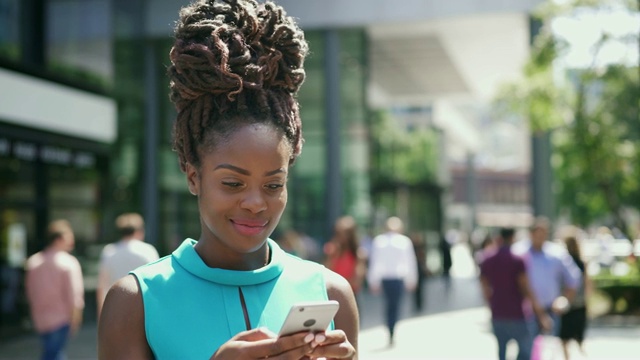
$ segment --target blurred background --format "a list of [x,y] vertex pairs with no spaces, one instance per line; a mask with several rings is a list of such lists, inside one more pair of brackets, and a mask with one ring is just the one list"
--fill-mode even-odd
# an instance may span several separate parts
[[[640,18],[637,1],[438,0],[277,0],[305,31],[310,45],[306,82],[299,94],[305,141],[301,159],[293,166],[289,183],[289,204],[273,239],[293,230],[312,239],[319,247],[330,238],[336,218],[346,214],[355,217],[364,240],[378,233],[385,218],[395,214],[404,220],[408,231],[424,238],[426,271],[431,276],[443,273],[442,241],[468,246],[472,253],[501,226],[514,226],[523,233],[536,215],[548,216],[557,228],[572,224],[582,228],[584,255],[599,265],[589,269],[608,304],[602,313],[639,314],[640,302],[640,212]],[[112,222],[121,212],[138,211],[145,217],[147,239],[165,256],[186,237],[198,238],[199,222],[195,199],[190,195],[170,143],[174,110],[169,101],[166,71],[174,23],[183,0],[0,0],[0,267],[0,337],[31,331],[23,289],[23,260],[44,247],[46,223],[61,217],[70,220],[76,234],[76,255],[82,262],[88,305],[94,302],[98,258],[103,245],[118,239]],[[87,319],[96,311],[86,310]]]

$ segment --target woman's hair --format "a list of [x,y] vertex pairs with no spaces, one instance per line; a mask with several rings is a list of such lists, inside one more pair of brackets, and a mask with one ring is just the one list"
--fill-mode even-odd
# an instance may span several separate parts
[[573,257],[581,259],[582,258],[580,248],[577,237],[574,235],[569,235],[564,238],[564,240],[567,250]]
[[580,245],[580,229],[573,225],[564,225],[559,231],[558,238],[562,239],[562,243],[565,245],[568,252],[571,256],[575,258],[582,259]]
[[181,9],[179,19],[175,28],[175,42],[170,53],[171,64],[168,69],[170,81],[170,98],[178,112],[174,127],[173,149],[178,153],[181,169],[186,172],[186,164],[200,165],[199,151],[208,151],[224,142],[235,130],[244,125],[256,123],[271,124],[283,131],[291,147],[290,165],[301,152],[302,142],[301,122],[296,96],[305,76],[303,65],[308,48],[303,32],[282,8],[271,2],[262,3],[252,0],[199,0]]
[[357,230],[357,224],[355,220],[352,216],[347,215],[341,217],[336,220],[335,227],[335,236],[344,236],[344,243],[347,247],[343,250],[346,250],[350,252],[355,255],[357,254],[359,247],[359,239]]

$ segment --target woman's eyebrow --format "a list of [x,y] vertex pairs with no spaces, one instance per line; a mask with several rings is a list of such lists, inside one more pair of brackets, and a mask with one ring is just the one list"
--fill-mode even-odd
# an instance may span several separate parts
[[[217,165],[214,169],[214,170],[221,169],[227,169],[247,176],[251,175],[251,172],[245,169],[226,163],[225,163]],[[286,170],[282,168],[277,169],[265,172],[264,176],[270,176],[283,173],[286,174]]]
[[286,173],[285,169],[281,168],[278,169],[266,172],[264,175],[266,176],[270,176],[283,173],[286,174]]
[[226,169],[237,172],[241,174],[248,176],[252,174],[247,170],[233,165],[226,163],[225,163],[217,165],[214,169],[215,170],[222,169]]

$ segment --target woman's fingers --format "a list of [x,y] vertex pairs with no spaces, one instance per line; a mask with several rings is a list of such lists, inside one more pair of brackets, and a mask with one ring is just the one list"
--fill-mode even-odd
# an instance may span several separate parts
[[224,354],[221,358],[277,359],[288,360],[328,358],[344,359],[353,358],[355,354],[355,349],[349,342],[343,330],[335,330],[313,334],[303,332],[279,337],[267,329],[260,328],[239,333],[226,344]]
[[313,344],[318,344],[308,356],[313,359],[324,358],[349,359],[355,357],[355,349],[348,340],[345,334],[342,330],[334,330],[316,334],[314,339]]

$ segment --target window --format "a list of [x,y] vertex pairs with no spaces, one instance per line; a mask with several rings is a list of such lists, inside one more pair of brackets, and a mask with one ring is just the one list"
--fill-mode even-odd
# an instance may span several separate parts
[[106,88],[111,86],[113,75],[111,36],[110,0],[50,0],[47,5],[46,54],[49,69],[55,73],[86,84]]
[[20,0],[0,0],[0,58],[13,61],[19,61],[21,57],[19,16],[20,12]]

